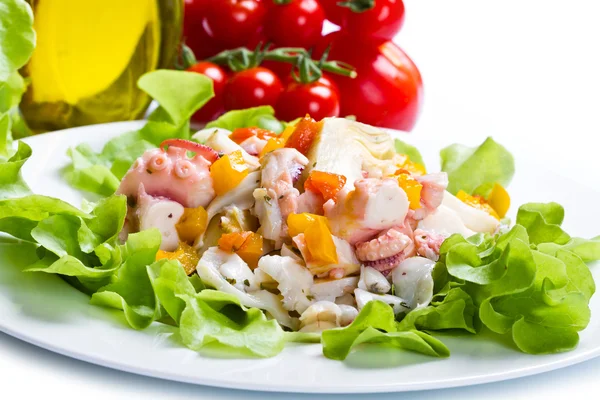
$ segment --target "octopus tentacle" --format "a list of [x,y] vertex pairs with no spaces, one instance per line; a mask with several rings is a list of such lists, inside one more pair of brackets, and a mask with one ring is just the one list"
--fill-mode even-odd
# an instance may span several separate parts
[[399,228],[391,228],[378,236],[378,237],[367,242],[360,243],[356,245],[356,256],[366,266],[372,267],[384,274],[394,268],[405,259],[415,254],[415,247],[411,238],[404,233],[401,232]]

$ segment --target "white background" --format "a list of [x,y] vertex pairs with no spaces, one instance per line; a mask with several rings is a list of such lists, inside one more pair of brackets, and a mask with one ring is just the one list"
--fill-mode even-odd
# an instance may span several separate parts
[[[426,88],[425,108],[414,135],[442,135],[440,146],[457,141],[475,144],[490,134],[507,146],[527,146],[553,170],[584,175],[591,187],[600,188],[598,161],[600,126],[600,4],[595,0],[405,0],[407,9],[406,25],[396,40],[416,62],[422,72]],[[265,394],[207,388],[146,378],[102,368],[56,355],[0,334],[0,383],[3,396],[11,393],[13,398],[109,399],[166,398],[189,399],[211,398],[222,399],[240,398],[261,399]],[[534,377],[474,387],[405,394],[402,399],[509,399],[593,398],[600,389],[600,359]],[[373,399],[400,398],[397,394],[367,396]],[[286,398],[312,398],[316,396],[281,395]],[[598,211],[592,211],[592,221],[598,221]]]

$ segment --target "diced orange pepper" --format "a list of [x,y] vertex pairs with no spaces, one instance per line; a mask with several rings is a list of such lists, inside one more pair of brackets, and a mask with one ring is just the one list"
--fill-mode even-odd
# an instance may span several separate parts
[[191,244],[205,231],[207,224],[207,211],[202,207],[195,208],[185,208],[183,214],[175,226],[181,241]]
[[265,155],[270,152],[284,147],[286,142],[285,138],[279,137],[275,137],[269,139],[264,147],[260,153],[259,157],[263,157]]
[[251,127],[249,128],[238,128],[233,131],[230,135],[230,139],[239,144],[243,142],[247,139],[253,136],[257,136],[259,139],[266,140],[277,136],[277,134],[269,130],[264,129],[256,127]]
[[304,184],[305,190],[309,190],[315,193],[322,195],[325,201],[335,198],[338,192],[343,188],[346,183],[346,177],[342,175],[314,170],[313,169]]
[[313,223],[317,220],[323,220],[329,229],[327,217],[309,213],[301,213],[299,214],[292,214],[288,215],[287,221],[288,229],[290,237],[294,237],[301,233],[305,233],[306,229]]
[[420,198],[421,200],[421,193],[423,186],[414,178],[409,174],[403,173],[398,176],[398,182],[400,186],[405,192],[407,196],[409,201],[410,209],[415,210],[421,207]]
[[286,142],[286,148],[294,148],[304,155],[308,154],[313,142],[320,132],[323,124],[322,122],[317,122],[307,114],[305,117],[298,122],[293,132]]
[[497,213],[500,218],[503,218],[506,214],[509,208],[511,203],[509,194],[503,186],[497,183],[493,187],[487,199],[487,201],[490,205]]
[[461,189],[456,195],[457,198],[466,204],[472,207],[482,210],[489,214],[493,217],[499,220],[500,218],[498,214],[486,201],[483,197],[479,196],[473,196],[468,194]]
[[235,253],[239,256],[253,269],[257,267],[259,258],[262,256],[263,248],[263,237],[259,234],[249,231],[245,231],[241,232],[223,234],[218,241],[218,248],[227,252]]
[[235,252],[241,248],[244,243],[250,236],[253,233],[249,231],[244,231],[242,232],[236,232],[223,234],[218,241],[218,247],[222,250],[228,252]]
[[309,225],[305,231],[304,234],[307,249],[311,257],[311,261],[322,265],[333,264],[337,264],[338,260],[336,247],[332,237],[331,231],[324,220],[319,218]]
[[213,186],[217,195],[220,195],[234,188],[248,175],[249,171],[247,166],[243,158],[241,151],[238,150],[225,155],[213,163],[210,168],[211,176],[213,180]]
[[159,250],[156,255],[156,260],[164,259],[175,260],[179,261],[183,267],[187,275],[191,275],[195,271],[200,258],[195,249],[191,246],[185,243],[181,242],[178,247],[174,252],[170,252]]
[[251,269],[255,269],[258,265],[258,262],[263,253],[263,238],[260,234],[252,233],[244,242],[237,252],[235,253],[239,256],[248,264]]
[[413,175],[417,176],[421,176],[426,174],[427,173],[425,167],[421,164],[411,161],[408,155],[402,155],[406,157],[406,158],[403,164],[399,165],[400,170],[404,170],[407,171]]

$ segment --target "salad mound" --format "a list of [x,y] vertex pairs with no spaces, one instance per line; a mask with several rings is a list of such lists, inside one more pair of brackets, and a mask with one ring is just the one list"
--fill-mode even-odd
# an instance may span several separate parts
[[16,48],[0,48],[0,60],[10,60],[0,72],[0,232],[37,245],[37,259],[25,272],[56,274],[90,296],[92,304],[120,309],[132,328],[143,329],[156,322],[178,326],[182,342],[192,350],[221,349],[264,358],[280,353],[288,341],[321,342],[325,357],[342,360],[359,344],[376,343],[438,357],[448,357],[449,350],[436,336],[436,332],[459,331],[471,336],[485,329],[510,337],[519,350],[536,355],[574,349],[590,318],[589,301],[596,288],[587,263],[600,259],[600,237],[588,240],[569,236],[561,227],[565,210],[557,203],[529,203],[519,207],[514,225],[505,218],[510,202],[506,188],[515,172],[511,153],[490,138],[475,149],[456,144],[441,150],[442,172],[429,173],[417,149],[390,137],[385,131],[340,117],[314,121],[309,116],[289,123],[277,120],[270,106],[229,112],[195,133],[190,126],[190,117],[213,97],[212,81],[200,74],[161,70],[144,75],[137,84],[160,104],[142,128],[110,140],[99,153],[84,144],[68,150],[72,162],[64,169],[64,178],[74,187],[96,195],[95,202],[84,201],[80,209],[59,199],[33,194],[19,172],[33,153],[25,141],[13,142],[24,133],[17,106],[25,85],[17,70],[30,58],[34,40],[30,12],[22,5],[4,10],[22,25],[16,39],[29,45]]

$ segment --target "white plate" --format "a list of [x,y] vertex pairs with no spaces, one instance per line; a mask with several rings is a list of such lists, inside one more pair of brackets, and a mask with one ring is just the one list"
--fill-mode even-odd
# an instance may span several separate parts
[[[61,354],[108,367],[144,375],[205,385],[265,391],[340,393],[403,391],[451,387],[497,381],[539,373],[578,363],[600,355],[600,301],[597,295],[591,299],[592,319],[587,329],[581,333],[581,341],[577,349],[568,353],[540,356],[531,356],[518,352],[510,342],[488,334],[473,336],[439,336],[452,351],[449,359],[437,359],[411,353],[375,347],[367,347],[351,354],[345,362],[332,361],[322,356],[320,345],[290,345],[278,356],[267,359],[226,359],[197,354],[179,344],[175,328],[155,323],[145,331],[133,331],[125,323],[122,313],[89,305],[87,297],[53,275],[24,273],[19,270],[33,260],[34,248],[0,236],[0,330],[28,342]],[[590,222],[589,210],[600,200],[600,195],[582,182],[577,182],[537,165],[526,149],[512,149],[518,161],[517,176],[511,188],[515,202],[556,200],[566,206],[567,213],[566,229],[580,236],[593,236],[599,224]],[[34,155],[23,170],[25,178],[35,192],[59,197],[76,205],[80,205],[82,195],[61,181],[60,170],[68,161],[64,151],[70,146],[86,141],[97,150],[109,138],[140,126],[140,122],[127,122],[79,128],[40,136],[26,140],[34,148]],[[435,165],[439,148],[431,138],[422,135],[407,138],[420,147],[429,165]],[[600,278],[600,268],[593,268],[595,279]],[[23,247],[32,250],[24,256]]]

